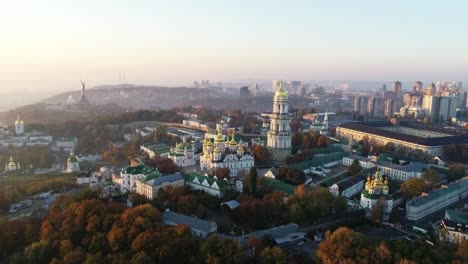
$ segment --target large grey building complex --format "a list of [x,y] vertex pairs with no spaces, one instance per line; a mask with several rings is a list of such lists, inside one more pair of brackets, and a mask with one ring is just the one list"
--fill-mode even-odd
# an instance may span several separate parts
[[387,121],[375,121],[373,122],[350,122],[339,125],[336,129],[336,137],[348,142],[361,140],[365,137],[375,144],[381,145],[385,145],[389,143],[393,144],[397,150],[400,150],[405,152],[419,150],[428,155],[433,157],[442,155],[444,146],[453,145],[468,144],[468,133],[458,130],[445,129],[438,127],[426,126],[415,123],[407,122],[401,122],[393,124]]

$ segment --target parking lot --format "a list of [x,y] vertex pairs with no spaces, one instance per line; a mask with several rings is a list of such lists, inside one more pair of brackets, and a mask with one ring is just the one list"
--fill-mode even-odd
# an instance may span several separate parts
[[291,254],[295,252],[301,252],[303,253],[310,258],[313,259],[315,255],[315,252],[320,242],[307,238],[306,237],[303,243],[299,243],[289,246],[283,248],[285,252],[287,252]]

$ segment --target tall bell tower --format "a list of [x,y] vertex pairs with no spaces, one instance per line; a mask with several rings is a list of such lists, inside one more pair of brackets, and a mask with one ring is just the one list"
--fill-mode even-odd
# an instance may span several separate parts
[[281,81],[279,87],[274,96],[273,103],[273,113],[271,114],[270,125],[270,129],[267,135],[267,146],[273,156],[273,159],[279,161],[284,161],[287,156],[291,155],[291,139],[290,118],[288,112],[288,94],[284,87],[284,83],[285,82]]

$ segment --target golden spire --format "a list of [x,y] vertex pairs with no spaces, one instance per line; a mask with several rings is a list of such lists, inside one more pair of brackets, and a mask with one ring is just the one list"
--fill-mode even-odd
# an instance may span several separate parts
[[280,82],[280,86],[276,92],[274,97],[276,98],[283,97],[288,97],[288,93],[287,92],[284,88],[284,83],[282,79]]

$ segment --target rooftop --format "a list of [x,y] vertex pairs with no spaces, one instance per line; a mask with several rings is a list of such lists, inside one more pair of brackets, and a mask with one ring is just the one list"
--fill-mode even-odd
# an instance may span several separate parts
[[293,194],[295,189],[295,186],[282,182],[281,181],[270,178],[265,177],[263,178],[265,181],[266,185],[272,188],[272,189],[281,191],[289,195]]
[[468,134],[457,130],[451,130],[430,126],[425,126],[408,122],[400,122],[400,126],[405,127],[426,131],[448,134],[450,136],[434,137],[425,138],[386,130],[380,128],[395,126],[388,121],[373,121],[371,122],[350,122],[339,125],[339,127],[384,137],[408,142],[420,145],[429,146],[437,146],[455,144],[468,144]]
[[286,236],[291,233],[292,233],[296,232],[299,228],[300,227],[296,224],[292,223],[281,226],[275,227],[269,229],[261,230],[250,233],[249,237],[250,236],[254,236],[260,238],[261,238],[267,235],[270,235],[273,239]]
[[179,181],[184,179],[184,177],[179,173],[180,174],[175,174],[167,175],[159,177],[154,178],[149,180],[144,183],[147,185],[153,186],[158,186],[168,182],[174,182]]
[[445,218],[458,223],[468,225],[468,212],[460,211],[459,210],[447,209],[446,212]]
[[409,201],[407,203],[408,206],[419,206],[424,205],[424,204],[444,196],[452,192],[457,191],[460,189],[467,189],[468,187],[468,177],[466,177],[456,182],[452,183],[447,186],[447,188],[440,188],[429,192],[427,196],[422,196],[416,197]]
[[164,223],[171,225],[178,225],[180,224],[189,226],[191,228],[207,232],[211,231],[213,227],[217,227],[216,223],[214,222],[204,220],[177,213],[171,211],[167,211],[163,214],[162,218]]
[[337,183],[339,190],[345,190],[355,185],[360,182],[364,182],[366,179],[362,174],[347,178]]

